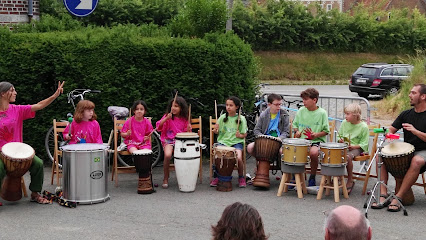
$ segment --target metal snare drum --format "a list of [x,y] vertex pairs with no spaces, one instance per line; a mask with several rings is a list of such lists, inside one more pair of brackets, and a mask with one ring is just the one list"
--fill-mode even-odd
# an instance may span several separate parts
[[320,157],[319,155],[320,162],[322,166],[334,167],[338,167],[345,166],[347,163],[347,158],[346,160],[348,145],[345,143],[320,143]]
[[306,165],[309,161],[310,157],[309,158],[309,154],[311,143],[311,141],[305,139],[295,138],[287,138],[282,141],[283,143],[283,153],[281,159],[282,160],[284,164],[291,165],[302,166]]
[[110,197],[107,188],[108,160],[107,152],[108,146],[101,144],[84,143],[86,144],[74,144],[61,147],[63,154],[63,195],[64,199],[84,204],[92,204],[107,201]]

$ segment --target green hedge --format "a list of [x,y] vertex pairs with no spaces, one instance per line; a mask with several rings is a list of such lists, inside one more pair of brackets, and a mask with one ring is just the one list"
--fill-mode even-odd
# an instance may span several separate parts
[[[161,117],[165,110],[167,102],[171,97],[171,91],[176,88],[184,96],[199,98],[206,106],[204,110],[192,109],[193,116],[202,114],[207,127],[207,115],[214,115],[214,99],[221,103],[230,95],[236,95],[244,99],[254,99],[254,92],[253,88],[258,71],[258,67],[250,46],[242,42],[237,36],[230,34],[208,34],[202,39],[193,39],[162,37],[152,38],[142,37],[137,27],[126,27],[120,26],[109,30],[100,28],[74,32],[30,33],[11,33],[0,29],[0,71],[1,81],[8,81],[14,84],[18,93],[17,104],[33,104],[51,95],[55,90],[58,81],[66,81],[65,92],[78,88],[100,89],[103,93],[86,96],[96,104],[95,112],[98,116],[105,142],[112,126],[112,120],[107,111],[107,107],[113,105],[130,107],[134,100],[142,99],[147,102],[150,116],[154,117],[154,123]],[[52,105],[37,113],[37,117],[24,123],[24,141],[34,146],[39,154],[44,151],[44,136],[51,124],[53,118],[64,119],[67,112],[73,112],[72,108],[66,101],[66,96],[62,95]]]

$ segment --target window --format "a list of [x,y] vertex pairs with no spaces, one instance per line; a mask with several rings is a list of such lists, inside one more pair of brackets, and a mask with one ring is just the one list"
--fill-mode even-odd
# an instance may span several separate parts
[[392,68],[385,68],[382,72],[381,76],[392,76]]
[[408,72],[409,73],[407,68],[403,67],[396,67],[394,70],[394,75],[397,76],[408,76]]
[[327,4],[327,11],[328,11],[332,10],[332,4]]

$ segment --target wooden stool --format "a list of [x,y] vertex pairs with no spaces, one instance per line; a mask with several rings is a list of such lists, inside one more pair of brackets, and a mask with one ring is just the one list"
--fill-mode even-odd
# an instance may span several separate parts
[[[324,189],[325,187],[326,191],[326,196],[330,195],[330,189],[333,189],[334,193],[335,203],[340,202],[340,198],[339,196],[340,192],[340,188],[342,188],[344,198],[348,199],[349,198],[344,177],[344,174],[345,166],[339,167],[328,167],[322,166],[321,169],[321,174],[323,174],[320,185],[318,194],[317,195],[317,200],[321,200]],[[333,179],[333,185],[331,182],[332,177]],[[339,179],[341,182],[340,186],[339,184]]]
[[[283,175],[280,184],[277,195],[278,197],[282,195],[282,192],[288,192],[288,186],[295,186],[297,191],[298,198],[303,198],[303,194],[307,194],[307,190],[305,180],[303,176],[305,170],[305,166],[291,166],[284,164],[282,164]],[[294,174],[296,183],[290,183],[291,178],[292,174]]]

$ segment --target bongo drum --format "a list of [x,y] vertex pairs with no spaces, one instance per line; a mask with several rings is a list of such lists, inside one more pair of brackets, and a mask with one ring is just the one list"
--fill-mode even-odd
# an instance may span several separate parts
[[232,147],[221,146],[217,146],[213,148],[213,153],[215,160],[216,171],[219,181],[216,188],[217,191],[223,191],[225,192],[232,191],[232,174],[234,167],[237,162],[237,156],[236,149]]
[[269,188],[270,186],[269,174],[270,166],[270,161],[276,160],[276,157],[282,144],[281,139],[276,137],[265,135],[260,135],[255,137],[255,154],[257,162],[257,166],[256,175],[253,181],[253,186],[258,187],[262,187]]
[[392,174],[396,178],[403,179],[410,166],[412,157],[414,156],[414,152],[415,150],[414,146],[405,142],[395,141],[383,147],[381,154],[382,160],[385,165],[388,172]]
[[320,153],[319,160],[320,158],[320,163],[322,166],[333,167],[339,167],[346,166],[347,162],[346,155],[347,157],[347,151],[348,147],[346,143],[335,143],[331,142],[329,143],[320,143]]
[[195,191],[200,165],[200,148],[199,137],[197,133],[187,132],[182,133],[177,133],[175,138],[174,157],[175,168],[177,180],[178,182],[179,190],[183,192],[191,192]]
[[29,169],[32,163],[35,153],[33,148],[27,144],[18,142],[11,142],[4,145],[1,151],[0,156],[4,164],[7,174],[3,181],[1,192],[1,197],[8,201],[16,201],[22,198],[21,178]]
[[142,150],[137,150],[132,153],[134,163],[136,170],[139,174],[138,188],[137,192],[140,194],[149,194],[154,192],[155,191],[153,186],[151,170],[152,156],[152,150],[148,149],[140,149]]
[[311,141],[305,139],[295,138],[287,138],[282,141],[283,143],[283,153],[281,157],[281,159],[283,163],[288,165],[303,166],[307,164],[309,159],[309,154],[311,143]]

